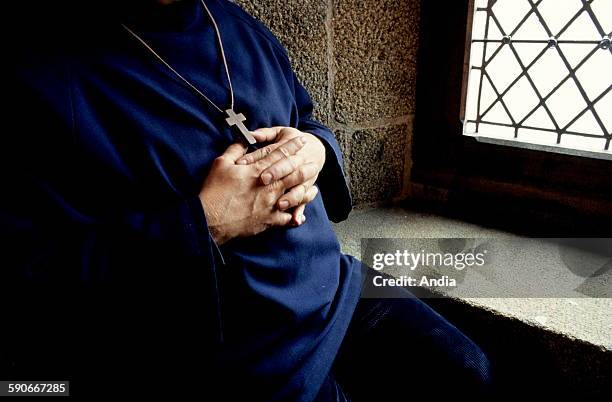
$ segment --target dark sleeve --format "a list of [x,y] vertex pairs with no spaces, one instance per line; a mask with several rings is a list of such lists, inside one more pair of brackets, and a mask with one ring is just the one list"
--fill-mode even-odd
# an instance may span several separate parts
[[332,221],[337,222],[345,220],[348,216],[352,209],[352,201],[350,192],[343,169],[343,158],[341,150],[337,141],[331,130],[317,121],[312,117],[313,109],[313,104],[308,93],[296,77],[292,72],[294,82],[295,98],[298,110],[298,124],[297,128],[302,131],[310,133],[318,137],[324,143],[326,150],[326,161],[322,171],[320,172],[317,184],[320,190],[328,215]]

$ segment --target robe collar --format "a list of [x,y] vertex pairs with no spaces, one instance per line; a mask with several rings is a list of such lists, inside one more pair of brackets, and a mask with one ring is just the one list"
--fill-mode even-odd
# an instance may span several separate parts
[[124,9],[122,13],[122,21],[133,29],[146,32],[181,32],[187,30],[198,22],[204,11],[200,0],[181,0],[168,5],[161,5],[143,2],[140,4],[135,4]]

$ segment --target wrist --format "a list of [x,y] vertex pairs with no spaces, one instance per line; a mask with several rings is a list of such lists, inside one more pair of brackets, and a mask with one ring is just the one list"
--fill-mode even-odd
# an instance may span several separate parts
[[210,236],[217,245],[220,245],[230,240],[231,236],[228,230],[224,228],[219,219],[220,215],[216,210],[215,206],[219,204],[212,199],[206,191],[202,190],[199,195],[199,198],[203,208],[209,232]]
[[231,240],[231,237],[227,235],[227,232],[217,227],[210,227],[209,225],[209,232],[212,239],[217,245],[221,245],[225,243],[230,240]]

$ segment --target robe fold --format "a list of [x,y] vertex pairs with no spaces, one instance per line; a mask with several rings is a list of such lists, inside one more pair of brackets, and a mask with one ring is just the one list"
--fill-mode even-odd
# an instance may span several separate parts
[[[4,256],[0,281],[7,303],[21,313],[4,333],[2,370],[13,376],[40,373],[42,379],[72,377],[75,391],[104,372],[110,378],[190,378],[195,389],[205,379],[226,397],[246,392],[252,400],[312,400],[333,362],[359,296],[362,281],[360,262],[342,253],[330,222],[346,219],[352,204],[344,177],[341,151],[332,132],[313,118],[312,100],[293,72],[287,54],[277,39],[260,23],[227,0],[206,0],[221,30],[236,97],[235,111],[245,114],[247,129],[287,125],[316,135],[326,146],[327,158],[317,183],[321,193],[305,208],[306,224],[296,228],[273,228],[255,236],[233,240],[219,247],[212,241],[198,193],[213,161],[236,139],[220,114],[178,79],[118,25],[120,21],[130,26],[177,70],[220,106],[229,106],[229,91],[214,30],[199,1],[185,0],[175,5],[116,15],[88,9],[50,21],[40,17],[35,35],[21,35],[18,46],[10,47],[11,62],[5,68],[5,98],[11,101],[2,113],[5,124],[0,162],[3,190],[0,206],[1,237]],[[130,381],[107,383],[98,386],[130,389]],[[204,396],[214,388],[198,389]],[[214,378],[205,370],[215,369]]]

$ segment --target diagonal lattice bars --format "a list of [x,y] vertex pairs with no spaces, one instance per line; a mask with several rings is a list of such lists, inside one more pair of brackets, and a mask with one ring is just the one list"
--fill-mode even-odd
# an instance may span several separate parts
[[[554,33],[550,20],[550,10],[546,14],[542,9],[555,0],[506,0],[503,12],[522,13],[510,30],[504,29],[498,9],[504,0],[475,0],[474,14],[483,13],[478,21],[475,16],[474,29],[479,28],[482,37],[472,37],[472,49],[478,44],[483,47],[477,60],[472,56],[471,69],[478,74],[470,74],[470,78],[478,81],[468,83],[468,104],[475,103],[466,115],[466,134],[481,134],[483,125],[513,129],[513,138],[520,141],[522,136],[532,136],[525,141],[544,142],[534,137],[534,133],[555,133],[557,138],[549,145],[562,145],[563,139],[571,135],[574,146],[577,139],[584,138],[585,148],[580,144],[576,147],[609,152],[612,139],[612,111],[606,102],[612,99],[612,72],[606,68],[609,63],[612,67],[612,47],[610,43],[612,32],[606,32],[593,5],[597,1],[605,2],[610,0],[575,0],[575,9]],[[551,57],[551,52],[555,53],[559,64],[556,73],[562,74],[560,81],[545,93],[533,71],[545,56]],[[496,63],[507,64],[509,55],[518,66],[518,73],[501,88],[495,83],[500,66],[493,68],[493,64],[504,51],[506,59]],[[513,114],[513,107],[524,100],[507,99],[512,91],[518,92],[519,85],[529,99],[524,99],[526,105],[530,102],[536,102],[521,116]],[[596,80],[601,91],[593,95],[592,85],[588,86],[581,81],[579,74],[586,65],[596,63],[598,76],[588,75],[589,80]],[[559,110],[553,110],[553,99],[578,107],[583,101],[585,106],[571,113],[563,113],[560,121]],[[589,50],[572,65],[566,52],[573,44]],[[517,48],[518,44],[528,44],[536,55],[527,62]],[[515,37],[527,24],[533,33],[535,24],[547,37],[540,35]],[[586,132],[581,119],[589,117],[592,124]],[[575,97],[568,98],[566,88],[574,89]],[[482,96],[486,86],[490,93],[488,101]],[[587,17],[589,26],[588,37],[584,34]],[[528,123],[537,117],[542,124]],[[571,0],[566,0],[565,4],[573,4]],[[570,11],[561,9],[560,14]]]

